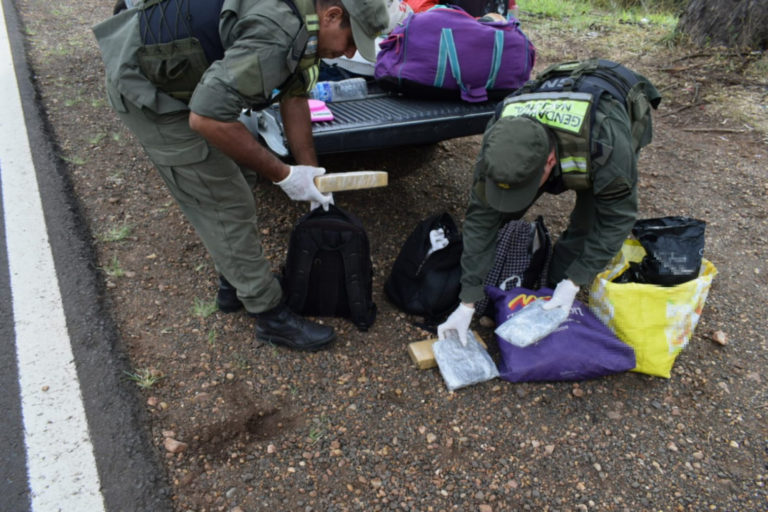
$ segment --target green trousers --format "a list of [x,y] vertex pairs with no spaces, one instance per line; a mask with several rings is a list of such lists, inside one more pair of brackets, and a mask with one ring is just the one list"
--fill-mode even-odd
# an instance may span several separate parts
[[205,139],[189,128],[189,111],[161,115],[139,108],[124,100],[111,84],[106,84],[110,102],[122,120],[136,136],[163,179],[170,192],[201,239],[213,260],[216,268],[237,290],[237,295],[249,313],[259,313],[276,306],[283,296],[280,284],[272,272],[270,263],[264,256],[258,224],[256,203],[252,188],[256,184],[257,173],[241,167],[229,157],[207,143]]

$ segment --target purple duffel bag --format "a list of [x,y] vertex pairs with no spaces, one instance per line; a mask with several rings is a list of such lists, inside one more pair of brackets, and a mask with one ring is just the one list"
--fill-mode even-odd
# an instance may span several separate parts
[[519,27],[519,23],[514,17],[504,21],[480,21],[459,8],[442,6],[410,15],[381,42],[374,75],[382,87],[409,95],[434,99],[462,99],[468,102],[480,102],[500,99],[521,86],[528,80],[535,61],[535,48]]
[[[569,317],[556,331],[535,343],[524,348],[518,347],[496,336],[501,356],[498,366],[501,378],[513,382],[536,381],[562,381],[585,380],[630,370],[636,366],[634,349],[620,340],[580,301],[574,301]],[[485,289],[494,306],[496,324],[500,325],[513,313],[539,297],[550,297],[553,290],[546,288],[535,290],[516,288],[506,291],[488,285]]]

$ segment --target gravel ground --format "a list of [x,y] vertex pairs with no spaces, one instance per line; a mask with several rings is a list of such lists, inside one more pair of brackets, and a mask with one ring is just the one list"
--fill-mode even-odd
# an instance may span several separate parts
[[[325,319],[337,328],[340,337],[330,350],[306,355],[254,342],[251,318],[207,311],[216,290],[216,274],[204,249],[135,142],[104,103],[102,65],[89,27],[110,14],[111,2],[17,0],[25,26],[29,59],[61,160],[92,236],[104,294],[135,372],[147,376],[137,390],[176,511],[480,510],[484,512],[518,510],[768,510],[768,455],[765,311],[768,171],[766,58],[663,44],[670,39],[664,27],[598,22],[584,30],[574,30],[567,23],[521,14],[523,27],[539,49],[538,70],[555,61],[599,55],[624,62],[652,79],[666,97],[655,117],[655,142],[640,157],[641,216],[688,215],[708,221],[705,254],[719,269],[694,337],[678,359],[669,380],[630,372],[593,381],[513,384],[498,379],[450,394],[436,370],[417,370],[406,354],[406,343],[431,336],[388,303],[381,288],[400,246],[415,223],[432,213],[445,209],[461,222],[479,136],[424,147],[335,156],[322,162],[331,171],[377,168],[391,172],[388,188],[338,194],[335,201],[360,217],[370,234],[379,317],[370,331],[362,334],[342,319]],[[290,228],[306,207],[289,202],[275,186],[257,186],[266,251],[277,271],[283,262]],[[542,199],[528,215],[543,214],[554,235],[563,230],[574,198],[568,194]],[[494,357],[499,357],[489,329],[478,328]],[[187,444],[180,453],[171,439]]]

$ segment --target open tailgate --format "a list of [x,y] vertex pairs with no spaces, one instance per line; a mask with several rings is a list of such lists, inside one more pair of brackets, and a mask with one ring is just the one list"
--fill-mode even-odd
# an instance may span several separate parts
[[[408,98],[392,94],[371,94],[363,99],[327,103],[334,116],[334,121],[313,122],[313,134],[317,155],[388,148],[397,146],[429,144],[452,138],[478,134],[483,132],[495,109],[496,102],[488,102],[472,104],[461,101],[434,101]],[[242,114],[240,119],[254,135],[259,135],[273,152],[282,157],[289,155],[278,106],[274,105],[264,110]]]

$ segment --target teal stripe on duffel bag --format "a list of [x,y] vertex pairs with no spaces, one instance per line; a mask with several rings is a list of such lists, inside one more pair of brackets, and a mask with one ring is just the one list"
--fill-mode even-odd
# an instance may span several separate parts
[[504,45],[504,32],[501,30],[496,30],[494,38],[494,47],[493,51],[491,71],[486,85],[486,89],[493,89],[501,65]]
[[448,28],[443,28],[441,32],[441,38],[439,51],[437,73],[433,85],[436,87],[443,87],[445,78],[446,64],[449,63],[452,74],[457,84],[462,91],[466,92],[466,88],[461,79],[461,71],[457,52],[453,36],[452,29]]

